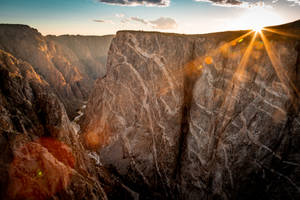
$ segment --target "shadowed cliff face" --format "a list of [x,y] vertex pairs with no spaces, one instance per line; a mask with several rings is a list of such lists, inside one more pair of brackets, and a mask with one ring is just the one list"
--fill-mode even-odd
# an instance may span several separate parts
[[107,77],[98,80],[89,100],[82,123],[83,138],[87,147],[97,152],[103,164],[115,170],[129,186],[139,193],[142,199],[254,199],[271,199],[298,198],[300,190],[300,154],[299,150],[300,132],[299,97],[300,86],[299,71],[300,64],[299,21],[297,26],[279,27],[277,31],[286,31],[290,33],[288,37],[265,31],[261,34],[252,32],[231,32],[190,36],[170,34],[137,32],[126,31],[118,33],[111,45],[107,65]]
[[59,100],[45,80],[36,73],[31,65],[18,59],[0,49],[0,149],[1,153],[0,160],[0,199],[30,199],[34,200],[49,199],[101,199],[114,198],[118,199],[121,196],[129,198],[131,195],[129,191],[121,185],[117,178],[114,177],[98,163],[97,158],[83,148],[73,124],[69,120],[63,105]]
[[36,30],[24,25],[6,25],[2,24],[0,27],[0,49],[10,53],[19,59],[21,59],[31,64],[36,72],[44,78],[54,90],[64,105],[70,118],[75,117],[77,111],[82,105],[87,98],[96,78],[103,77],[106,72],[105,66],[106,56],[112,36],[96,37],[72,36],[50,36],[44,37]]

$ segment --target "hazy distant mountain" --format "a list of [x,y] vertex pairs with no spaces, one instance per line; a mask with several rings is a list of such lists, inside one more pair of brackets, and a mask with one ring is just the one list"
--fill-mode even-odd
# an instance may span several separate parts
[[52,41],[59,46],[61,46],[63,51],[59,53],[61,53],[71,61],[77,64],[81,71],[88,75],[88,77],[94,80],[103,77],[106,73],[106,61],[107,55],[111,41],[114,36],[113,35],[101,36],[82,36],[65,35],[61,36],[46,36],[47,41]]

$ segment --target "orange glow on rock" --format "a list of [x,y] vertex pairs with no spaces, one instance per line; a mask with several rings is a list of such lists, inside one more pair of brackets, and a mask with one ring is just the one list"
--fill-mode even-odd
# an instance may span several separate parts
[[[94,129],[92,129],[84,134],[84,140],[87,147],[88,148],[93,149],[97,149],[102,147],[108,144],[110,136],[111,136],[111,132],[110,128],[107,123],[102,120],[101,119],[98,123],[97,122],[98,126],[94,125]],[[100,129],[99,131],[99,127],[102,127],[101,131]],[[96,127],[98,128],[95,128]]]
[[212,57],[209,56],[205,58],[205,63],[209,65],[213,63],[213,61]]
[[27,199],[36,200],[47,199],[49,198],[61,190],[65,189],[69,185],[72,172],[71,167],[74,167],[75,161],[70,148],[66,145],[53,139],[48,138],[44,138],[35,142],[31,142],[24,145],[14,151],[14,159],[10,166],[9,175],[10,178],[7,193],[8,199]]
[[203,65],[198,65],[197,69],[200,70],[203,68]]
[[300,39],[300,36],[296,34],[291,33],[282,31],[283,30],[278,30],[270,28],[264,28],[262,32],[265,31],[274,33],[282,36],[289,37],[293,38]]
[[86,141],[86,142],[90,147],[95,148],[99,146],[100,144],[100,137],[97,133],[93,132],[88,132],[90,133],[87,133],[85,137]]
[[259,41],[256,41],[254,45],[255,47],[255,49],[260,50],[264,48],[264,46],[263,42]]
[[37,142],[43,146],[43,147],[47,148],[50,153],[58,160],[67,166],[74,168],[75,166],[75,159],[72,153],[72,152],[71,148],[59,141],[51,138],[40,138]]
[[[262,32],[260,35],[269,58],[276,73],[276,74],[280,81],[286,94],[293,100],[291,101],[297,101],[297,99],[294,99],[293,94],[297,94],[299,97],[300,93],[299,90],[293,82],[294,81],[290,80],[289,76],[287,76],[287,72],[284,67],[279,56],[277,55],[276,50],[269,41],[264,33]],[[294,106],[298,107],[297,106],[297,102],[293,102]]]
[[231,42],[231,46],[236,46],[237,42],[236,41],[232,41],[234,42]]

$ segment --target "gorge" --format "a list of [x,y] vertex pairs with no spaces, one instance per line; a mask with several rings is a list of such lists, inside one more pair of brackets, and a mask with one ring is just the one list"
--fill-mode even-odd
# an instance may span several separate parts
[[87,99],[90,92],[96,79],[105,75],[106,71],[105,65],[107,52],[111,41],[113,37],[112,35],[104,36],[75,36],[69,35],[57,36],[42,36],[37,30],[25,25],[20,25],[0,24],[0,49],[1,49],[31,64],[36,72],[48,82],[66,108],[68,116],[72,119],[76,116],[77,111]]
[[[1,195],[4,199],[190,199],[297,199],[300,195],[300,114],[299,110],[300,96],[300,20],[286,25],[266,28],[262,31],[237,31],[196,35],[187,35],[167,33],[134,31],[120,31],[114,36],[43,36],[35,30],[23,25],[0,25],[0,103]],[[72,120],[86,100],[86,106],[79,120],[80,130],[76,131]]]

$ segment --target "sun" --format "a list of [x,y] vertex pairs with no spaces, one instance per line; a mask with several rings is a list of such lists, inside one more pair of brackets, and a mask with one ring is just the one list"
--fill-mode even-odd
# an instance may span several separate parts
[[265,6],[255,6],[257,7],[247,8],[245,9],[243,14],[237,19],[232,22],[232,29],[237,30],[249,30],[249,29],[253,30],[257,32],[261,32],[262,29],[267,26],[277,25],[284,22],[283,20],[273,9],[264,7]]
[[256,26],[251,29],[256,32],[261,33],[261,32],[263,29],[263,27],[261,26]]

